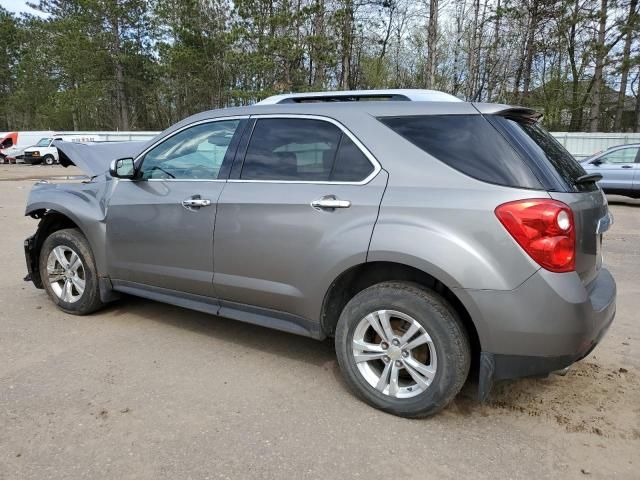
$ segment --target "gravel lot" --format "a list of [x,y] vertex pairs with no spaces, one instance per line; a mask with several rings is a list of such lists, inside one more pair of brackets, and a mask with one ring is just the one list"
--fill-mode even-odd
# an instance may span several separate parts
[[0,260],[5,272],[0,278],[0,479],[88,479],[321,478],[640,478],[640,202],[613,196],[609,200],[617,222],[604,239],[605,261],[615,275],[619,289],[617,317],[607,337],[594,353],[571,369],[566,377],[500,383],[486,406],[473,401],[473,384],[442,414],[427,420],[404,420],[373,410],[351,395],[342,381],[331,345],[141,299],[127,298],[90,317],[67,316],[55,308],[44,292],[23,281],[25,267],[21,241],[35,230],[36,221],[23,216],[26,197],[34,179],[78,174],[73,169],[0,164],[0,222],[2,234]]

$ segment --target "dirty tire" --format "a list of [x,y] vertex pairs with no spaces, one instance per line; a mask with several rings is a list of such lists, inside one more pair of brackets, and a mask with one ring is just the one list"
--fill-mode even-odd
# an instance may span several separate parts
[[[438,294],[420,285],[408,282],[393,281],[376,284],[360,292],[351,299],[345,307],[338,321],[335,338],[335,346],[339,365],[347,383],[357,396],[372,406],[394,415],[411,418],[425,417],[435,414],[448,405],[461,389],[466,380],[470,368],[471,350],[468,336],[454,309]],[[371,313],[381,310],[395,310],[411,317],[423,327],[431,338],[437,355],[437,366],[435,375],[430,385],[418,395],[410,398],[394,398],[375,389],[362,375],[355,361],[352,344],[354,333],[361,320]]]
[[[87,240],[79,229],[71,228],[55,231],[45,239],[40,252],[39,263],[39,270],[43,285],[52,301],[64,312],[76,315],[85,315],[96,311],[104,305],[100,299],[98,276],[93,255]],[[56,295],[49,280],[47,269],[47,261],[52,250],[59,246],[65,246],[71,249],[80,257],[84,271],[85,288],[79,299],[73,302],[66,302]]]

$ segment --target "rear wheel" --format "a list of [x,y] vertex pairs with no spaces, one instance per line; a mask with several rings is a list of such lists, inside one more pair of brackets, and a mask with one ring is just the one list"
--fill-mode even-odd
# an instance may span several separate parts
[[48,165],[50,166],[55,164],[55,158],[51,155],[46,155],[43,159],[44,164]]
[[49,296],[56,305],[65,312],[78,315],[84,315],[95,311],[103,306],[99,293],[98,277],[94,259],[88,243],[83,234],[77,229],[64,229],[52,233],[44,242],[40,253],[39,268],[42,282]]
[[471,355],[468,337],[455,312],[442,297],[416,284],[401,282],[385,282],[368,288],[357,294],[345,307],[339,320],[336,332],[336,350],[339,364],[347,382],[357,395],[373,406],[390,413],[406,417],[424,417],[436,413],[446,406],[461,389],[468,375]]

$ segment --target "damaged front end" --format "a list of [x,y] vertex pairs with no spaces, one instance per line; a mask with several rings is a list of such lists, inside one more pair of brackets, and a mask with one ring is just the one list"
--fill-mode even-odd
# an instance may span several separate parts
[[127,157],[131,158],[135,158],[140,151],[144,148],[147,142],[114,142],[92,143],[79,143],[60,141],[56,141],[52,144],[58,149],[60,164],[65,167],[75,165],[91,178],[108,172],[110,163],[114,160]]
[[108,173],[109,164],[115,159],[135,156],[145,147],[145,142],[111,142],[86,144],[58,141],[53,143],[58,149],[61,164],[66,167],[74,164],[91,179],[78,182],[63,182],[59,183],[40,181],[34,184],[28,196],[25,214],[39,221],[36,232],[24,241],[24,248],[27,270],[26,281],[31,281],[36,288],[43,288],[40,269],[40,252],[45,239],[55,231],[68,228],[79,229],[86,238],[93,251],[98,271],[106,271],[106,262],[104,244],[106,232],[105,216],[110,196],[115,183]]
[[37,289],[44,289],[41,277],[39,273],[38,260],[38,255],[34,254],[36,242],[36,233],[24,240],[24,249],[27,268],[27,274],[24,278],[24,281],[31,281]]

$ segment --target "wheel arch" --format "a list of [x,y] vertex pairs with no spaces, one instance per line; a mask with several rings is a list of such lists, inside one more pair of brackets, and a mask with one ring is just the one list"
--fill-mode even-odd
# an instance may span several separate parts
[[103,238],[103,223],[87,217],[89,212],[82,210],[80,215],[72,211],[60,203],[39,202],[28,205],[25,214],[40,221],[30,243],[31,263],[35,265],[35,273],[38,269],[38,258],[45,239],[54,232],[66,228],[77,228],[84,236],[88,242],[95,260],[98,272],[105,272],[104,248],[98,249],[100,238]]
[[392,261],[373,261],[359,264],[351,267],[340,274],[331,284],[325,294],[322,306],[320,321],[322,332],[328,336],[333,336],[340,315],[347,302],[359,292],[375,284],[386,281],[409,281],[433,290],[439,294],[449,303],[459,316],[467,332],[471,344],[474,363],[478,361],[480,355],[482,344],[481,334],[483,330],[476,325],[476,320],[472,317],[475,307],[469,304],[470,300],[464,295],[462,290],[451,286],[449,282],[444,282],[431,273],[404,263]]
[[29,249],[29,256],[31,279],[37,288],[42,288],[42,285],[39,273],[39,259],[41,250],[45,240],[53,233],[60,230],[68,228],[75,228],[82,231],[77,222],[73,220],[70,216],[55,210],[50,210],[42,208],[28,211],[27,214],[36,219],[40,220],[35,233],[28,243]]

